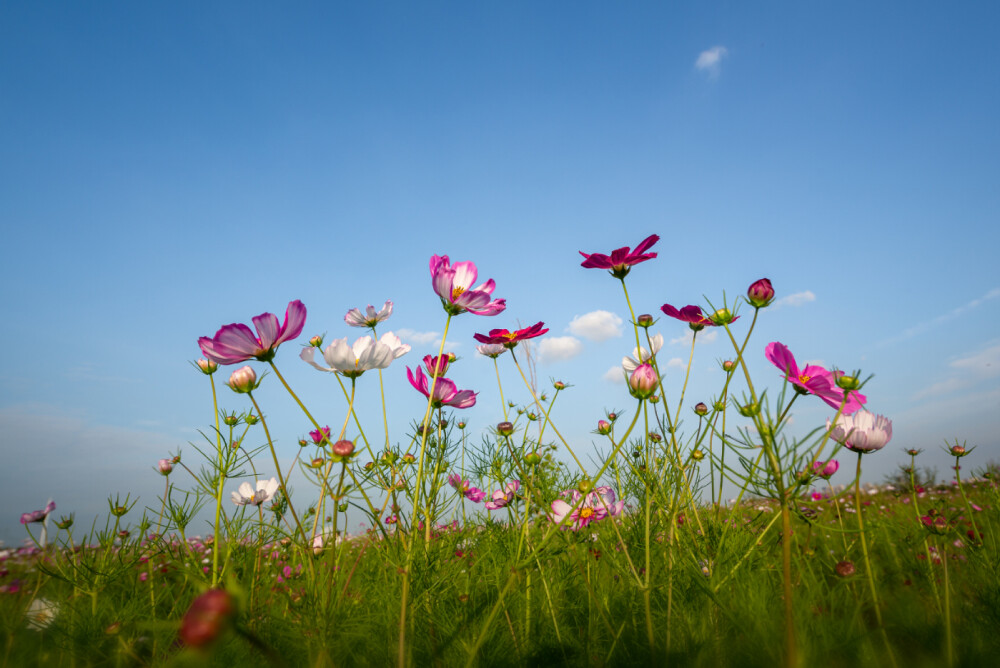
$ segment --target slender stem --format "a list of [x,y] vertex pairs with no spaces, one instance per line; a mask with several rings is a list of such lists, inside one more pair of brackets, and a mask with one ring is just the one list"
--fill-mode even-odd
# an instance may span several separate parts
[[298,531],[302,537],[304,549],[308,547],[308,539],[302,527],[285,484],[284,476],[281,471],[281,467],[277,457],[265,418],[263,413],[252,394],[253,393],[247,393],[256,410],[260,418],[275,466],[281,489],[287,503],[295,521]]
[[507,407],[504,397],[502,387],[498,364],[497,357],[493,357],[497,379],[504,419],[506,421],[508,420]]
[[213,551],[212,586],[217,586],[219,573],[218,565],[219,545],[219,532],[222,498],[222,488],[224,481],[223,468],[222,437],[220,428],[217,395],[216,387],[214,381],[214,375],[209,375],[210,384],[211,384],[217,441],[217,452],[219,460],[219,467],[218,471],[219,481],[215,495],[216,499],[216,505],[214,529],[214,535],[215,543]]

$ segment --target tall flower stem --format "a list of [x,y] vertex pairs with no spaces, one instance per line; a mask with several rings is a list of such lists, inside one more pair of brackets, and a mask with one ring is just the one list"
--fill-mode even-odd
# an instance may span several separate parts
[[883,623],[880,606],[875,585],[873,572],[871,566],[863,518],[863,508],[861,500],[861,466],[863,451],[858,451],[857,471],[855,485],[855,504],[858,521],[858,528],[860,535],[867,577],[872,598],[876,620],[892,665],[897,666],[896,660]]
[[493,357],[498,384],[498,386],[501,402],[504,418],[506,422],[508,419],[507,406],[504,398],[498,364],[497,357]]
[[636,347],[641,348],[640,337],[638,331],[638,326],[636,322],[636,318],[634,312],[623,276],[620,280],[622,285],[623,290],[633,326],[636,340]]
[[960,475],[960,457],[955,456],[955,473],[957,486],[963,499],[967,514],[973,530],[973,543],[981,543],[983,539],[978,528],[971,505],[965,492]]
[[276,470],[280,485],[283,494],[295,521],[298,531],[301,536],[304,548],[308,548],[308,539],[302,527],[285,484],[285,480],[275,450],[264,415],[252,393],[248,392],[248,396],[256,409],[261,421]]
[[[925,554],[926,575],[934,591],[935,602],[939,609],[942,607],[941,598],[937,589],[937,584],[936,579],[933,573],[933,563],[929,547],[929,542],[926,534],[923,539]],[[918,527],[921,523],[921,518],[916,490],[914,470],[915,462],[915,455],[911,453],[911,465],[909,470],[911,498]]]
[[217,440],[218,468],[219,480],[215,496],[216,504],[214,528],[215,548],[213,552],[212,583],[212,588],[217,586],[219,574],[218,559],[219,551],[219,532],[223,487],[225,477],[223,469],[222,437],[220,429],[217,393],[213,375],[209,375],[212,391],[215,420],[215,428]]

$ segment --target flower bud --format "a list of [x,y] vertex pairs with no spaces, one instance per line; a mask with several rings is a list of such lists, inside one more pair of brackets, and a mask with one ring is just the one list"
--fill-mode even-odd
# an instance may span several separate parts
[[582,494],[587,494],[592,491],[594,486],[592,481],[588,479],[581,479],[577,485],[577,490]]
[[597,428],[597,433],[601,435],[609,435],[611,431],[611,425],[608,421],[604,420],[599,420]]
[[182,621],[179,636],[181,641],[186,645],[197,648],[205,647],[221,635],[229,626],[236,612],[232,597],[222,589],[211,589],[202,594],[193,601]]
[[299,446],[304,448],[311,444],[310,443],[310,442],[305,439],[299,439],[298,442]]
[[250,413],[243,418],[245,422],[248,426],[252,426],[258,423],[260,419],[257,415]]
[[410,453],[405,453],[402,457],[402,461],[407,464],[411,464],[415,462],[415,456]]
[[775,293],[770,280],[766,278],[762,278],[753,283],[748,289],[747,295],[747,299],[750,304],[756,308],[762,308],[768,306],[774,298]]
[[447,353],[447,355],[435,356],[428,355],[423,358],[423,361],[428,373],[431,377],[441,377],[445,375],[453,359],[453,355]]
[[653,404],[657,404],[660,400],[660,396],[655,394],[650,397],[649,397],[648,401]]
[[629,385],[632,396],[640,400],[647,399],[654,394],[659,382],[656,372],[650,364],[646,363],[640,365],[634,370],[629,378]]
[[537,421],[538,417],[537,413],[532,412],[528,412],[526,416],[529,421]]
[[648,433],[648,439],[654,443],[660,443],[663,437],[659,433],[653,432]]
[[732,372],[735,368],[735,363],[731,360],[724,360],[721,364],[723,370],[728,373]]
[[461,430],[464,430],[466,427],[466,422],[462,421],[459,421],[456,426]]
[[331,452],[336,456],[343,458],[352,455],[355,449],[355,444],[349,440],[339,440],[331,446]]
[[553,383],[553,387],[558,391],[560,391],[566,389],[567,385],[562,381],[556,381]]
[[715,325],[720,326],[727,325],[734,321],[735,318],[733,313],[728,308],[724,308],[716,311],[708,317]]
[[510,421],[505,421],[497,424],[496,429],[498,434],[506,437],[511,436],[514,432],[514,426]]
[[236,370],[232,373],[228,384],[233,391],[240,393],[249,393],[256,388],[257,379],[255,371],[249,366],[245,366]]
[[616,421],[619,417],[617,413],[612,412],[607,414],[608,420],[612,422],[612,423]]
[[224,424],[231,427],[239,424],[239,416],[232,414],[230,415],[228,414],[223,416],[223,420],[222,420]]
[[216,362],[201,358],[196,361],[196,364],[201,372],[206,375],[210,375],[216,372],[219,366]]
[[533,452],[526,454],[524,459],[527,464],[533,466],[539,464],[541,461],[541,457],[537,452]]
[[636,319],[636,324],[640,327],[647,328],[654,324],[654,319],[652,315],[648,314],[642,314]]
[[173,468],[173,464],[172,459],[168,458],[158,460],[157,468],[160,474],[164,476],[168,476],[172,472]]
[[318,457],[311,460],[311,467],[318,469],[322,467],[325,461],[322,457]]
[[758,404],[752,401],[751,403],[744,405],[738,407],[738,410],[741,415],[745,417],[753,417],[760,413],[760,408]]
[[703,416],[707,415],[708,411],[708,406],[702,402],[698,402],[694,408],[694,412],[699,416]]
[[922,451],[923,450],[915,449],[910,449],[906,450],[907,454],[912,455],[910,456],[915,456],[921,453]]
[[845,578],[853,576],[855,573],[855,567],[852,561],[840,561],[835,565],[834,572],[840,577]]
[[719,400],[713,403],[713,410],[717,412],[725,411],[726,406],[726,402],[722,400]]
[[321,348],[323,341],[323,337],[318,335],[310,338],[309,341],[309,345],[316,348]]
[[827,480],[839,469],[839,462],[836,460],[829,460],[824,464],[820,462],[814,462],[813,466],[815,474]]
[[705,454],[701,449],[696,449],[691,452],[691,458],[696,461],[700,461],[704,459]]
[[59,519],[61,520],[54,522],[58,529],[67,530],[73,526],[74,522],[74,515],[71,513],[68,517],[64,516]]
[[965,447],[961,445],[957,445],[950,446],[949,451],[953,456],[958,457],[962,457],[968,454]]
[[848,391],[853,391],[859,389],[861,385],[860,381],[856,376],[838,375],[836,378],[836,385],[841,389]]

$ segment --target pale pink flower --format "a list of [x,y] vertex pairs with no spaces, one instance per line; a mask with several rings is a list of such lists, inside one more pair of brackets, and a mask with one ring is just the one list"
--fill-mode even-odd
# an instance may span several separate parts
[[831,425],[831,421],[827,419],[827,427],[833,440],[856,452],[867,453],[879,450],[885,446],[892,438],[892,422],[888,418],[865,411],[860,411],[851,416],[841,415],[837,420],[836,424]]
[[314,361],[316,348],[310,346],[302,349],[300,357],[316,369],[328,372],[338,372],[348,378],[357,378],[367,370],[387,368],[393,360],[401,356],[410,350],[410,345],[402,344],[392,332],[385,332],[377,342],[370,336],[359,337],[352,345],[348,345],[347,338],[337,339],[330,343],[322,352],[323,357],[328,366],[324,367]]
[[374,328],[377,324],[386,320],[391,316],[393,309],[393,304],[391,300],[386,300],[382,308],[376,312],[374,306],[369,304],[364,315],[358,308],[351,308],[344,317],[346,324],[355,327],[361,327]]
[[520,481],[514,480],[506,485],[502,490],[497,490],[492,493],[489,500],[484,503],[485,507],[491,510],[497,510],[505,507],[514,501],[515,493],[520,489]]
[[231,499],[235,505],[252,505],[259,506],[273,498],[279,487],[279,482],[274,477],[266,481],[260,480],[256,482],[256,489],[248,482],[244,482],[239,486],[238,491],[231,493]]

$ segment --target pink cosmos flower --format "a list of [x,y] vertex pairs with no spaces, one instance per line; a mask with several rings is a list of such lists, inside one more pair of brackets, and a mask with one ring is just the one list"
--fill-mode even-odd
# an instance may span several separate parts
[[539,322],[532,326],[512,332],[506,329],[491,329],[488,335],[478,334],[474,334],[474,338],[482,344],[493,344],[502,345],[509,349],[513,349],[520,341],[540,336],[548,332],[549,328],[544,328],[544,322]]
[[588,493],[582,504],[573,508],[581,500],[582,494],[574,489],[564,491],[561,495],[567,498],[571,501],[557,500],[551,504],[553,522],[561,523],[568,515],[570,522],[564,527],[576,531],[588,525],[593,522],[602,520],[609,516],[618,516],[624,510],[624,501],[616,501],[615,494],[611,486],[600,486]]
[[508,350],[503,344],[484,344],[476,346],[477,351],[484,356],[495,359]]
[[431,377],[437,377],[444,376],[455,357],[452,353],[439,356],[426,355],[423,359],[424,366]]
[[515,493],[520,489],[520,483],[517,479],[504,486],[503,490],[495,490],[491,495],[491,500],[484,503],[484,505],[487,509],[494,510],[500,509],[505,507],[514,501]]
[[331,430],[329,426],[327,426],[316,430],[310,431],[309,434],[314,444],[319,445],[323,444],[324,442],[329,443]]
[[306,308],[300,300],[294,300],[288,304],[283,325],[279,326],[277,317],[271,313],[264,313],[251,319],[257,331],[257,337],[245,324],[237,323],[223,326],[212,338],[200,337],[198,341],[200,348],[207,359],[218,364],[225,365],[233,364],[253,359],[260,361],[270,361],[281,343],[296,338],[302,331],[306,317]]
[[[807,365],[804,369],[799,368],[793,356],[786,346],[779,342],[772,342],[766,347],[765,356],[785,374],[786,380],[793,384],[797,392],[804,394],[814,394],[835,409],[840,407],[844,395],[843,391],[836,386],[834,374],[819,365]],[[856,391],[851,391],[842,412],[843,415],[849,415],[859,410],[868,398]]]
[[393,309],[393,302],[387,299],[382,308],[376,312],[374,306],[369,304],[366,308],[365,314],[361,313],[360,309],[354,308],[348,311],[344,318],[346,324],[355,327],[361,327],[374,328],[377,324],[386,320],[391,316]]
[[54,501],[49,501],[45,508],[41,510],[32,511],[21,515],[20,523],[26,525],[30,523],[39,523],[44,522],[48,515],[56,509],[56,505]]
[[657,253],[646,253],[659,239],[659,235],[653,234],[646,238],[632,251],[628,246],[613,250],[610,256],[598,253],[589,254],[579,251],[585,259],[580,266],[587,268],[599,268],[609,270],[614,277],[621,279],[627,275],[633,265],[657,257]]
[[628,383],[632,396],[641,399],[647,399],[654,394],[659,383],[659,379],[653,367],[647,362],[636,367],[632,372],[628,379]]
[[[703,314],[701,308],[695,305],[689,305],[684,307],[679,310],[669,304],[665,304],[661,306],[661,310],[668,316],[683,322],[687,322],[692,330],[698,331],[707,326],[716,326],[716,323]],[[740,318],[737,316],[731,320],[734,321]]]
[[477,277],[477,267],[472,261],[459,262],[452,266],[447,255],[443,256],[434,255],[429,262],[433,288],[442,301],[442,305],[449,314],[456,315],[466,311],[478,315],[494,316],[506,309],[506,299],[491,299],[496,283],[491,279],[475,288],[471,288]]
[[463,480],[458,473],[448,476],[448,482],[453,487],[462,495],[466,498],[476,503],[481,502],[485,497],[485,492],[474,487],[471,487],[469,480]]
[[[434,386],[434,395],[432,399],[432,407],[439,408],[445,405],[461,409],[474,406],[476,402],[476,393],[470,390],[459,390],[453,381],[443,377],[436,379]],[[429,398],[431,398],[428,381],[421,368],[417,366],[416,373],[412,372],[407,366],[407,373],[409,381],[413,387]]]
[[831,476],[835,474],[839,468],[839,462],[836,460],[830,460],[825,463],[819,462],[814,462],[813,466],[815,475],[828,480]]
[[[874,452],[884,447],[892,439],[892,422],[888,418],[865,411],[861,411],[851,416],[842,415],[838,417],[837,422],[832,425],[831,438],[856,452],[865,453]],[[827,428],[831,430],[831,421],[827,419]]]

